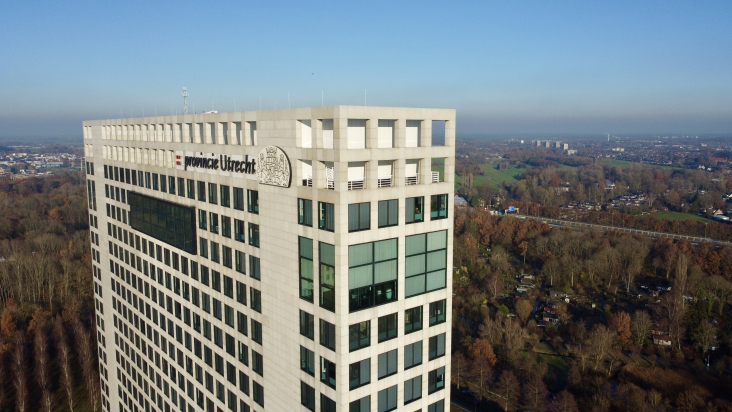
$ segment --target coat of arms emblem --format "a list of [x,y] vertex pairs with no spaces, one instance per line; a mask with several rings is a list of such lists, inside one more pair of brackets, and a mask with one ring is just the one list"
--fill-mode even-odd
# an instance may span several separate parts
[[279,148],[275,146],[267,146],[259,153],[256,172],[259,184],[264,184],[282,187],[289,187],[291,179],[291,169],[289,160],[286,154]]

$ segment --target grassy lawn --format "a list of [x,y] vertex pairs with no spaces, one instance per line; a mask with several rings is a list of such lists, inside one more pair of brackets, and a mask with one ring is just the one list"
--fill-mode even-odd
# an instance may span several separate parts
[[658,219],[677,221],[695,220],[705,222],[709,222],[709,219],[694,214],[669,211],[661,211],[650,214]]
[[634,164],[639,165],[642,167],[671,170],[681,170],[681,168],[664,165],[657,165],[646,163],[641,163],[622,160],[615,159],[611,158],[598,158],[598,162],[605,165],[621,167],[626,167]]
[[478,186],[484,182],[489,182],[495,187],[497,187],[504,182],[513,183],[518,180],[514,177],[519,174],[522,174],[528,169],[524,168],[517,168],[513,167],[503,170],[496,170],[497,165],[496,163],[482,164],[481,167],[485,174],[484,176],[474,176],[474,186]]
[[549,371],[554,373],[557,379],[555,383],[548,388],[551,392],[558,392],[564,388],[566,384],[568,372],[570,368],[570,360],[572,359],[556,355],[538,354],[536,356],[547,363]]

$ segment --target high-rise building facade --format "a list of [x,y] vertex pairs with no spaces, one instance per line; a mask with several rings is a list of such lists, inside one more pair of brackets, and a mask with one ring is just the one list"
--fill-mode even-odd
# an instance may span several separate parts
[[103,404],[108,411],[317,411],[382,412],[394,410],[437,412],[449,410],[449,395],[455,127],[455,110],[340,106],[83,121]]

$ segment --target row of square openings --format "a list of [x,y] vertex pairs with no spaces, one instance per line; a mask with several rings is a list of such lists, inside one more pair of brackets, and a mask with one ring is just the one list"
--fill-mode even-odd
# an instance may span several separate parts
[[[247,122],[230,122],[185,123],[163,124],[115,125],[101,126],[102,140],[122,140],[168,142],[187,143],[216,144],[257,145],[257,127],[255,121]],[[85,126],[84,131],[84,139],[92,139],[91,126]],[[234,139],[230,143],[230,138]]]
[[[426,161],[430,160],[430,169],[429,178],[432,183],[444,182],[444,177],[445,158],[431,158],[433,159],[407,159],[404,166],[404,186],[427,183],[420,181],[420,160]],[[367,162],[348,162],[348,190],[358,190],[366,188],[366,168]],[[379,160],[377,167],[377,177],[376,186],[379,188],[396,186],[394,171],[394,160]],[[301,182],[301,186],[313,187],[313,174],[312,169],[313,165],[311,160],[299,160]],[[334,190],[335,186],[333,162],[322,162],[325,170],[325,188]]]
[[[347,127],[346,148],[351,149],[363,149],[367,148],[366,137],[367,119],[348,119]],[[396,148],[396,120],[379,119],[377,130],[377,148]],[[405,120],[405,138],[404,147],[423,147],[422,120]],[[299,120],[299,124],[301,135],[301,148],[314,148],[312,126],[312,120]],[[317,120],[321,123],[322,131],[322,148],[333,149],[333,119]],[[432,146],[445,146],[445,121],[432,120]]]

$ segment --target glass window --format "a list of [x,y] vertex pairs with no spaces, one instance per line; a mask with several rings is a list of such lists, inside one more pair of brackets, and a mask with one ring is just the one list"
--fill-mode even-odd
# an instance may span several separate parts
[[225,237],[230,238],[231,236],[231,217],[222,215],[221,218],[221,235]]
[[259,225],[251,223],[248,224],[249,234],[249,245],[257,247],[259,247],[260,243],[259,234]]
[[186,183],[187,189],[187,197],[191,199],[195,199],[195,183],[192,179],[187,179]]
[[397,300],[397,239],[389,239],[380,241],[349,246],[349,310],[352,312],[374,306],[391,302]]
[[210,212],[209,215],[209,220],[210,232],[218,234],[219,232],[219,223],[218,214]]
[[447,230],[428,233],[410,236],[406,236],[405,255],[405,296],[409,297],[446,287],[447,247]]
[[263,376],[263,359],[262,355],[257,352],[253,350],[252,351],[252,369],[253,371],[261,376]]
[[246,315],[243,314],[239,312],[237,312],[237,331],[243,335],[246,336],[248,335],[248,330],[247,319]]
[[244,190],[241,188],[234,187],[233,190],[233,198],[234,208],[238,210],[244,210]]
[[420,399],[422,395],[422,376],[418,376],[404,382],[404,403],[405,405],[413,401]]
[[328,243],[319,242],[319,252],[320,270],[319,274],[320,278],[320,306],[331,311],[335,311],[335,278],[334,245],[326,244]]
[[389,351],[378,355],[378,378],[381,379],[388,376],[395,374],[397,371],[397,357],[398,353],[397,348],[393,350]]
[[429,308],[429,325],[431,326],[445,322],[445,314],[446,300],[443,299],[439,301],[430,303]]
[[445,333],[444,333],[429,338],[429,361],[445,355]]
[[255,402],[261,406],[264,407],[264,401],[263,388],[260,384],[255,381],[252,382],[252,387],[253,395],[252,397],[254,401]]
[[300,298],[313,303],[313,240],[299,236],[299,251],[300,293]]
[[[158,174],[154,173],[152,175],[152,186],[153,190],[159,190],[159,179]],[[115,167],[115,171],[117,170]]]
[[419,341],[412,344],[405,346],[404,355],[404,368],[405,370],[414,366],[422,364],[422,341]]
[[304,311],[300,310],[300,334],[312,340],[314,339],[314,316]]
[[256,214],[258,214],[259,210],[258,203],[258,191],[252,190],[247,190],[247,198],[248,212]]
[[223,275],[224,295],[230,298],[233,298],[233,280],[230,276]]
[[228,268],[231,268],[231,248],[227,246],[222,246],[221,249],[222,264]]
[[422,329],[422,305],[405,311],[405,335]]
[[250,307],[254,310],[260,313],[261,313],[261,291],[258,290],[251,287],[250,288]]
[[312,387],[301,381],[301,404],[311,411],[315,412],[315,391]]
[[185,196],[185,188],[186,190],[185,183],[185,179],[181,177],[179,177],[177,178],[178,186],[178,196],[182,196],[181,197]]
[[320,400],[321,408],[320,412],[336,412],[336,403],[325,395],[321,393],[320,396]]
[[236,281],[236,298],[237,302],[246,305],[247,303],[246,285],[238,281]]
[[197,184],[198,196],[198,200],[204,202],[206,201],[206,186],[205,182],[198,181]]
[[246,274],[246,260],[245,253],[240,251],[236,251],[234,252],[235,258],[235,270],[240,273],[245,274]]
[[393,226],[398,225],[398,199],[394,199],[392,200],[378,201],[378,228]]
[[145,188],[151,189],[151,173],[149,172],[145,172]]
[[262,345],[262,327],[261,323],[253,319],[251,321],[251,337],[253,341],[261,345]]
[[171,194],[175,195],[176,191],[176,178],[173,176],[169,176],[168,179],[168,190],[169,194]]
[[323,230],[330,231],[334,231],[334,205],[330,203],[318,202],[318,228]]
[[444,373],[445,367],[441,367],[429,372],[428,377],[428,394],[431,394],[435,392],[444,388]]
[[398,332],[397,325],[398,313],[388,315],[384,316],[378,318],[378,342],[380,343],[397,337]]
[[397,389],[397,385],[393,386],[378,392],[378,412],[387,412],[396,409],[397,405],[396,395]]
[[314,352],[302,346],[301,345],[300,350],[301,371],[302,370],[311,375],[314,376],[315,369],[314,362]]
[[207,218],[207,214],[205,210],[199,209],[198,211],[198,215],[199,229],[206,230],[207,230],[207,223],[208,219]]
[[447,194],[442,194],[438,195],[431,195],[431,211],[430,220],[435,220],[447,218],[447,211],[448,207],[447,200]]
[[365,203],[348,204],[348,212],[349,232],[361,231],[370,229],[370,202],[363,202]]
[[246,238],[245,222],[237,219],[234,219],[234,240],[242,242],[246,242],[245,236]]
[[335,389],[336,385],[336,364],[321,356],[321,373],[320,380],[327,385]]
[[436,402],[428,406],[427,412],[443,412],[445,411],[444,406],[444,399]]
[[212,241],[210,242],[211,246],[211,260],[214,262],[219,263],[220,261],[220,253],[219,244],[215,242]]
[[230,190],[229,186],[224,185],[220,185],[220,194],[221,206],[228,207],[230,207]]
[[128,197],[130,208],[130,226],[134,229],[177,248],[196,255],[195,214],[195,208],[189,207],[139,194],[134,192],[129,192]]
[[354,363],[349,366],[349,389],[351,390],[370,383],[370,359],[367,358],[359,362]]
[[251,277],[257,280],[260,280],[260,258],[250,255],[249,257],[250,273],[250,277]]
[[370,321],[365,321],[349,326],[349,351],[354,351],[366,347],[370,346]]
[[335,325],[332,324],[320,318],[319,328],[320,334],[320,344],[325,347],[331,350],[335,351],[336,342],[335,329]]
[[349,405],[349,412],[371,412],[370,404],[371,406],[370,396],[366,396],[366,397],[353,401]]
[[160,177],[160,189],[163,193],[167,192],[167,178],[166,176],[161,174]]
[[208,183],[208,194],[209,194],[208,198],[208,202],[212,204],[217,204],[218,202],[217,189],[217,185],[214,183]]
[[405,221],[407,224],[419,222],[424,222],[423,205],[424,197],[414,197],[412,198],[406,198],[405,203]]
[[312,200],[306,199],[298,199],[298,223],[302,225],[308,226],[312,226]]

